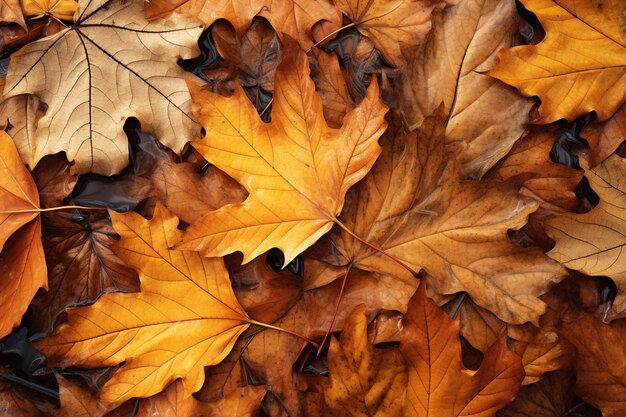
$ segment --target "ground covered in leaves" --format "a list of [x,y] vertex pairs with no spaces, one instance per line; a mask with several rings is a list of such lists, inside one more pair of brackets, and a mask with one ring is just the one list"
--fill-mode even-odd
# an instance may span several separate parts
[[0,414],[8,416],[445,417],[620,417],[626,414],[626,8],[621,0],[151,0],[2,0],[0,7],[3,97],[0,105],[0,350]]

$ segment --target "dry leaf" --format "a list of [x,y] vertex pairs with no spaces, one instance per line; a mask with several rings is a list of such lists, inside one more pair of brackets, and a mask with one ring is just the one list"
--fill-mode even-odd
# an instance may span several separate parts
[[337,417],[386,417],[401,416],[407,381],[406,364],[397,349],[380,350],[369,344],[367,334],[367,319],[365,315],[365,306],[362,305],[354,309],[346,321],[340,342],[333,338],[330,345],[328,355],[329,381],[324,393],[325,414]]
[[372,40],[377,49],[381,51],[387,62],[397,67],[405,64],[407,51],[416,46],[422,41],[431,28],[431,16],[433,9],[442,7],[445,3],[441,0],[422,0],[418,1],[406,0],[374,1],[344,0],[335,0],[337,8],[343,12],[357,29]]
[[78,381],[64,377],[59,374],[55,374],[59,387],[61,407],[56,417],[99,417],[105,415],[111,408],[99,400],[94,390],[87,388]]
[[[42,395],[33,394],[32,390],[29,390],[17,384],[7,381],[0,377],[0,415],[8,417],[50,417],[56,413],[56,407],[52,402],[44,400]],[[3,367],[0,372],[4,374],[8,372]]]
[[187,141],[197,138],[198,126],[188,113],[191,107],[184,79],[190,77],[176,63],[177,58],[194,54],[197,49],[196,44],[201,28],[192,17],[173,16],[170,20],[148,23],[143,17],[142,1],[128,1],[82,0],[74,24],[51,37],[29,44],[13,55],[9,67],[4,93],[5,99],[27,93],[36,95],[47,105],[47,111],[38,121],[33,136],[23,137],[29,142],[17,144],[22,158],[31,168],[45,155],[65,151],[69,160],[75,160],[74,171],[80,173],[90,171],[108,175],[120,172],[128,163],[127,140],[122,128],[127,117],[137,117],[147,130],[154,132],[164,144],[179,153]]
[[178,219],[158,204],[153,219],[149,221],[133,213],[124,215],[110,212],[114,228],[121,238],[114,251],[120,258],[139,272],[142,292],[129,294],[116,293],[104,295],[92,306],[68,310],[68,322],[57,327],[54,334],[37,343],[37,348],[44,352],[50,361],[58,366],[81,365],[87,367],[113,366],[125,362],[103,388],[100,397],[108,403],[120,403],[132,397],[148,397],[161,391],[178,377],[182,378],[185,396],[199,390],[204,381],[203,366],[219,363],[228,353],[238,337],[248,326],[248,318],[234,296],[222,260],[203,258],[197,253],[172,250],[167,248],[179,240],[181,232],[177,230]]
[[583,314],[566,322],[563,327],[562,333],[576,348],[578,352],[575,362],[577,378],[574,392],[584,400],[600,409],[604,417],[622,417],[626,412],[626,320],[617,320],[609,325],[603,323],[588,314]]
[[536,15],[547,33],[545,39],[537,45],[521,46],[505,50],[499,54],[500,62],[489,74],[515,87],[525,96],[539,96],[542,102],[536,123],[549,123],[563,118],[571,121],[591,111],[596,111],[600,120],[607,120],[624,102],[626,91],[626,42],[619,10],[624,9],[621,0],[601,0],[592,2],[585,0],[522,0],[523,4]]
[[588,213],[580,214],[568,213],[551,218],[545,222],[548,234],[556,241],[556,247],[547,254],[569,268],[578,270],[588,275],[607,276],[613,279],[619,290],[613,306],[613,312],[618,313],[626,310],[626,296],[623,292],[626,284],[626,252],[624,248],[626,244],[626,159],[614,155],[592,170],[587,170],[585,174],[592,188],[600,198],[599,204]]
[[197,250],[206,256],[219,256],[241,250],[244,264],[275,246],[283,251],[286,264],[330,229],[343,204],[345,192],[366,174],[381,151],[377,141],[386,126],[384,119],[386,108],[380,100],[376,83],[372,83],[365,100],[346,116],[343,127],[338,129],[329,128],[323,117],[321,99],[314,91],[306,56],[294,43],[288,43],[283,51],[283,59],[277,71],[271,123],[263,123],[239,86],[230,99],[211,93],[190,84],[197,117],[206,129],[206,138],[193,145],[205,158],[242,184],[251,195],[241,204],[232,204],[209,213],[187,230],[180,248]]
[[[39,288],[47,289],[47,273],[41,237],[41,223],[37,212],[30,213],[0,214],[0,270],[4,272],[0,285],[0,303],[6,311],[0,323],[0,338],[6,335],[20,323],[22,316]],[[0,210],[35,210],[39,208],[39,198],[34,181],[20,160],[12,139],[4,132],[0,132]]]
[[20,25],[22,28],[26,29],[26,25],[20,4],[20,0],[1,0],[0,5],[0,22],[14,22]]
[[521,359],[507,347],[505,333],[485,353],[483,361],[477,372],[465,369],[461,359],[461,346],[459,342],[459,323],[448,318],[445,312],[426,296],[423,283],[409,302],[409,308],[403,319],[403,328],[400,338],[400,350],[408,363],[409,375],[405,416],[436,417],[478,416],[485,417],[494,416],[496,411],[513,400],[524,375]]
[[505,155],[523,133],[533,101],[519,96],[513,89],[481,73],[492,67],[498,50],[517,43],[519,19],[514,2],[493,0],[465,0],[447,9],[433,18],[433,30],[426,43],[417,50],[406,71],[402,73],[398,93],[405,123],[413,130],[444,101],[446,120],[446,136],[451,140],[461,139],[467,142],[468,146],[463,155],[465,177],[479,178],[501,158]]
[[613,115],[610,119],[605,122],[597,123],[593,123],[586,125],[580,133],[580,136],[586,139],[590,145],[591,151],[590,164],[592,168],[604,161],[607,158],[618,148],[620,144],[626,140],[626,105],[622,105]]
[[21,0],[23,12],[25,16],[32,17],[50,16],[62,20],[72,20],[78,8],[78,4],[77,0]]
[[316,91],[318,91],[322,99],[324,116],[329,126],[336,128],[340,128],[344,117],[355,105],[350,98],[346,82],[339,66],[338,60],[336,54],[327,54],[314,47],[310,52],[309,59],[313,61],[311,71],[311,75],[316,85]]
[[[339,219],[355,234],[400,260],[415,271],[423,269],[434,278],[430,283],[437,294],[451,294],[466,291],[478,305],[493,312],[506,323],[536,322],[545,309],[545,304],[537,298],[548,290],[551,283],[559,281],[564,277],[563,268],[551,261],[537,248],[521,248],[510,241],[507,234],[509,229],[518,229],[524,225],[529,214],[536,210],[537,203],[518,194],[514,182],[460,180],[459,161],[454,156],[459,147],[444,145],[443,114],[428,117],[418,132],[407,135],[388,133],[383,153],[368,176],[346,195],[346,208]],[[415,278],[394,261],[362,244],[343,231],[338,231],[332,237],[345,260],[344,264],[354,263],[357,267],[411,280]]]

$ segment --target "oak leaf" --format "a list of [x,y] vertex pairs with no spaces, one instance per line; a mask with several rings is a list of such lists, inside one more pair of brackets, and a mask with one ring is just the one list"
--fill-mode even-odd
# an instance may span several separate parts
[[521,97],[511,88],[482,73],[495,64],[497,50],[517,43],[519,19],[514,2],[491,0],[464,0],[433,16],[433,28],[426,42],[416,50],[405,71],[401,73],[397,91],[405,122],[412,131],[444,101],[446,117],[446,136],[451,140],[465,140],[469,146],[463,151],[463,171],[466,177],[479,178],[509,151],[522,134],[528,121],[528,112],[533,104],[532,100]]
[[600,120],[608,119],[624,102],[626,91],[626,38],[620,16],[623,5],[620,0],[604,0],[593,2],[582,0],[523,0],[523,4],[536,15],[546,32],[546,37],[537,45],[520,46],[504,50],[499,54],[500,62],[488,74],[516,87],[525,96],[539,96],[542,102],[536,122],[549,123],[563,118],[571,121],[591,111],[596,111]]
[[139,272],[142,292],[129,294],[117,293],[103,295],[93,306],[68,309],[68,322],[56,327],[54,334],[37,343],[36,347],[45,353],[50,362],[62,367],[77,365],[88,367],[112,366],[125,362],[103,388],[99,397],[105,402],[120,403],[132,397],[148,397],[161,391],[177,378],[181,378],[186,396],[200,389],[204,381],[203,366],[219,363],[228,353],[238,337],[248,326],[248,317],[235,298],[222,260],[203,258],[197,253],[172,250],[167,248],[179,240],[181,232],[177,230],[178,219],[158,204],[153,217],[149,222],[135,213],[121,214],[110,212],[114,227],[121,239],[113,251],[124,261]]
[[376,48],[380,50],[385,58],[391,65],[400,66],[405,63],[405,56],[408,50],[418,45],[424,38],[431,28],[431,14],[434,9],[442,7],[445,3],[441,0],[424,0],[420,1],[404,0],[380,1],[336,0],[337,8],[343,12],[357,29],[372,40]]
[[329,381],[324,393],[324,398],[327,414],[339,417],[384,417],[401,416],[407,381],[406,364],[397,349],[380,350],[368,343],[367,320],[365,313],[365,306],[361,305],[353,310],[347,319],[339,342],[335,337],[331,341],[328,353]]
[[59,388],[59,392],[61,407],[59,411],[55,416],[58,417],[100,417],[104,415],[112,408],[99,400],[95,391],[85,387],[79,381],[64,377],[59,374],[55,374]]
[[422,282],[417,292],[409,302],[409,308],[402,321],[403,329],[400,334],[400,350],[407,361],[409,374],[405,416],[434,417],[478,416],[485,417],[494,416],[496,411],[513,400],[524,376],[524,372],[520,358],[507,347],[505,333],[485,353],[483,361],[478,371],[470,371],[464,367],[461,357],[461,346],[459,340],[459,322],[449,319],[445,312],[426,296],[425,286]]
[[[0,302],[6,309],[0,324],[0,337],[4,336],[20,323],[22,316],[39,288],[47,289],[47,273],[41,237],[41,222],[37,212],[23,213],[0,213],[0,270],[4,271],[4,276],[0,284]],[[11,138],[3,130],[0,134],[0,211],[25,210],[37,210],[39,206],[39,198],[35,184],[30,174],[21,161]]]
[[618,313],[626,310],[626,296],[623,292],[626,286],[626,159],[613,155],[594,169],[585,171],[585,174],[592,188],[600,198],[598,205],[589,212],[582,214],[566,213],[552,218],[544,222],[548,233],[556,242],[556,246],[547,254],[569,268],[578,270],[588,275],[607,276],[613,279],[619,290],[613,305],[613,312]]
[[626,138],[626,103],[616,111],[611,118],[604,122],[587,124],[580,133],[581,137],[587,140],[591,149],[589,163],[592,168],[601,163],[615,151]]
[[[346,195],[346,206],[339,219],[352,232],[417,271],[423,269],[432,276],[431,287],[438,295],[466,291],[478,305],[491,311],[504,321],[510,323],[536,322],[546,307],[537,297],[545,293],[553,282],[560,281],[564,276],[563,268],[545,256],[539,248],[522,248],[512,243],[508,236],[508,229],[518,229],[526,223],[528,215],[537,209],[537,203],[518,194],[514,181],[477,181],[461,180],[459,161],[455,156],[460,145],[445,145],[443,114],[439,111],[426,119],[418,131],[406,135],[388,130],[381,156],[368,176]],[[351,263],[360,268],[414,281],[411,274],[388,257],[362,244],[345,231],[335,229],[331,235],[346,266]]]
[[206,159],[242,184],[250,194],[242,204],[232,204],[208,213],[186,231],[180,248],[197,250],[206,256],[219,256],[237,251],[242,251],[244,264],[274,246],[284,252],[286,264],[330,229],[335,218],[343,206],[345,192],[365,175],[373,164],[381,149],[376,141],[386,127],[384,119],[386,108],[379,98],[376,82],[372,82],[365,99],[346,116],[341,129],[329,128],[324,119],[321,99],[314,90],[306,56],[295,43],[288,43],[283,51],[283,59],[276,73],[275,90],[271,123],[263,123],[240,87],[236,87],[235,94],[228,98],[217,95],[190,84],[196,116],[206,130],[206,137],[193,145]]
[[601,322],[589,314],[581,314],[580,316],[572,317],[564,323],[562,330],[563,335],[576,347],[577,351],[575,362],[576,375],[575,393],[584,400],[600,409],[604,417],[616,417],[623,416],[626,410],[626,322],[622,320],[617,320],[608,325]]
[[142,1],[104,0],[82,0],[73,24],[55,35],[29,44],[13,55],[9,66],[4,93],[5,98],[26,94],[36,94],[47,106],[46,112],[37,122],[34,134],[24,138],[30,142],[17,144],[23,160],[33,168],[44,155],[65,151],[69,160],[75,160],[74,172],[81,173],[91,171],[107,175],[119,172],[128,164],[127,140],[123,130],[125,119],[133,115],[175,152],[180,152],[187,141],[196,139],[198,126],[188,113],[191,107],[184,79],[190,77],[176,64],[176,59],[184,55],[191,55],[197,50],[196,41],[202,29],[196,20],[175,15],[168,21],[161,20],[149,23],[143,17]]
[[78,2],[75,0],[21,0],[23,13],[26,16],[35,18],[45,16],[51,16],[58,19],[65,20],[72,20],[73,17],[78,8]]

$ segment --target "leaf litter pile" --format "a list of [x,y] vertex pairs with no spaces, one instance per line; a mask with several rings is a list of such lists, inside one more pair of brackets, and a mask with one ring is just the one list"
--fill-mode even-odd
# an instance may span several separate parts
[[0,243],[0,414],[8,416],[220,416],[621,417],[626,413],[626,5],[620,0],[211,0],[3,0],[0,6],[3,96],[0,105]]

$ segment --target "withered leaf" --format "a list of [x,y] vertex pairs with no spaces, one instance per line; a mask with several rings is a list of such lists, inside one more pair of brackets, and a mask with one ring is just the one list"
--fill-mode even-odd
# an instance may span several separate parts
[[405,72],[401,74],[398,91],[400,104],[406,124],[413,130],[444,101],[446,117],[446,136],[451,140],[464,140],[469,144],[463,154],[463,172],[468,177],[479,178],[501,158],[505,155],[524,131],[532,101],[521,97],[512,89],[482,73],[494,65],[497,51],[517,43],[519,19],[514,2],[492,0],[464,0],[433,16],[433,29],[426,43],[417,49]]
[[32,17],[51,16],[58,19],[65,20],[72,20],[73,17],[78,8],[78,4],[77,0],[21,0],[22,8],[25,16]]
[[32,137],[24,136],[30,142],[18,144],[22,159],[33,168],[44,155],[65,151],[69,160],[77,161],[72,170],[79,173],[90,171],[108,175],[120,172],[128,163],[127,141],[122,128],[127,117],[135,116],[175,152],[180,152],[187,141],[198,137],[198,126],[188,113],[191,107],[184,79],[190,77],[176,63],[177,58],[194,54],[201,27],[195,19],[177,15],[166,21],[147,22],[143,16],[142,2],[115,0],[80,0],[80,12],[76,13],[74,24],[51,37],[29,44],[13,55],[9,67],[4,93],[5,98],[27,93],[37,95],[47,106],[47,111],[38,121]]
[[402,321],[403,329],[400,335],[400,350],[407,361],[409,373],[405,416],[436,417],[479,416],[483,417],[494,416],[496,411],[512,401],[524,376],[524,372],[520,358],[507,347],[505,333],[486,351],[480,368],[476,371],[468,371],[462,363],[458,321],[453,321],[431,300],[426,297],[425,286],[422,282],[417,292],[409,302],[409,308]]
[[338,417],[390,417],[402,415],[407,379],[406,366],[402,357],[397,349],[380,350],[371,345],[368,340],[367,329],[367,319],[365,315],[365,306],[361,305],[353,310],[347,319],[340,341],[332,338],[328,353],[329,383],[324,392],[324,401],[328,414]]
[[[539,248],[522,248],[509,241],[507,231],[524,226],[528,215],[536,210],[537,203],[518,194],[514,181],[470,181],[461,179],[459,160],[454,158],[459,146],[445,146],[443,116],[440,111],[425,120],[418,132],[406,135],[389,132],[381,156],[368,176],[347,194],[345,209],[339,219],[355,234],[400,260],[415,271],[423,269],[434,278],[430,283],[437,294],[451,294],[464,291],[479,305],[493,312],[507,323],[535,322],[545,310],[545,304],[536,297],[546,292],[551,284],[564,278],[564,268],[549,260]],[[395,262],[359,242],[341,229],[332,235],[345,264],[353,263],[360,268],[412,280],[412,276]]]
[[596,111],[600,120],[608,119],[623,103],[626,92],[626,38],[620,16],[623,5],[619,0],[603,0],[596,2],[581,0],[522,0],[523,4],[536,15],[546,32],[546,37],[537,45],[520,46],[504,50],[499,54],[500,62],[489,74],[515,87],[526,96],[539,96],[542,102],[536,122],[549,123],[563,118],[571,121],[591,111]]
[[611,118],[604,122],[592,123],[585,126],[579,135],[586,139],[589,143],[591,149],[590,164],[592,168],[602,162],[613,153],[626,138],[626,103],[616,111]]
[[0,22],[14,22],[18,24],[23,28],[26,28],[26,24],[24,18],[20,5],[20,0],[2,0],[0,3]]
[[181,378],[186,396],[200,389],[204,381],[203,366],[219,363],[228,353],[238,337],[248,326],[248,317],[235,299],[222,259],[203,258],[197,253],[167,249],[181,238],[177,229],[178,219],[158,204],[150,222],[135,213],[121,214],[110,212],[114,228],[121,238],[113,251],[124,261],[139,272],[142,292],[129,294],[117,293],[103,295],[94,305],[68,310],[68,322],[56,327],[54,334],[35,344],[46,354],[50,362],[59,366],[80,365],[87,367],[113,366],[125,362],[102,389],[100,397],[103,401],[118,404],[132,397],[148,397],[161,391],[177,378]]
[[205,138],[193,145],[205,158],[242,184],[250,194],[243,204],[231,204],[209,213],[186,230],[181,248],[200,251],[204,256],[218,256],[238,251],[242,251],[244,263],[274,247],[283,250],[286,264],[330,229],[336,216],[343,206],[345,192],[368,172],[381,150],[377,140],[387,125],[384,119],[386,108],[378,96],[377,84],[373,82],[364,101],[346,116],[342,129],[329,128],[324,119],[321,100],[314,90],[306,56],[295,43],[288,43],[283,50],[283,59],[276,73],[276,83],[271,123],[263,123],[239,86],[231,98],[220,96],[190,84],[196,116],[203,124],[207,133]]

